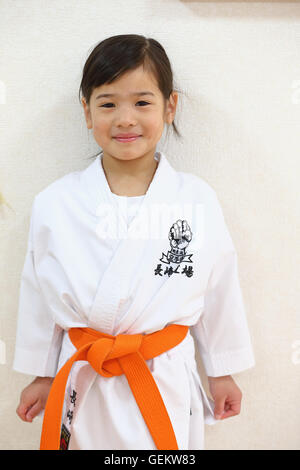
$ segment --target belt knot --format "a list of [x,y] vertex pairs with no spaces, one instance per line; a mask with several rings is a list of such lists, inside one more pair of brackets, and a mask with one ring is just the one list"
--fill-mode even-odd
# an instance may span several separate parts
[[120,375],[124,372],[119,363],[118,359],[139,351],[142,341],[144,335],[140,334],[135,334],[131,335],[127,334],[119,334],[112,338],[99,338],[92,343],[87,353],[87,360],[97,373],[105,377],[111,377],[114,375]]
[[[60,450],[60,430],[62,419],[65,392],[68,379],[73,364],[79,361],[88,361],[97,373],[105,377],[124,374],[140,411],[156,446],[160,450],[178,450],[178,445],[172,424],[159,389],[146,362],[150,358],[156,357],[174,347],[184,339],[190,327],[186,325],[169,324],[164,328],[148,335],[139,334],[127,335],[121,334],[114,336],[88,328],[70,328],[69,333],[70,339],[77,350],[59,370],[52,384],[45,409],[40,447],[41,450]],[[103,422],[98,424],[103,427]]]

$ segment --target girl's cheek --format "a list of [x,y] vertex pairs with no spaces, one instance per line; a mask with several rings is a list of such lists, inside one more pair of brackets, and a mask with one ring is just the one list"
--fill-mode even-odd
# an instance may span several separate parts
[[108,124],[102,120],[103,121],[95,121],[94,126],[94,130],[97,132],[102,132],[103,134],[107,132],[109,128]]

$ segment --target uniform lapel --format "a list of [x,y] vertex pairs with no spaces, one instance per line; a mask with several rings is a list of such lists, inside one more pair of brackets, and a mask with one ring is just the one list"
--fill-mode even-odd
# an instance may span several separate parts
[[[156,152],[159,162],[153,178],[135,216],[127,229],[123,212],[110,190],[101,162],[100,155],[83,173],[83,181],[86,189],[92,198],[92,209],[99,218],[99,247],[103,236],[107,236],[107,224],[103,222],[103,213],[109,222],[113,239],[108,237],[107,242],[113,243],[113,255],[99,283],[92,307],[89,313],[89,326],[109,334],[113,334],[116,318],[122,302],[136,303],[136,308],[130,308],[126,324],[133,323],[137,314],[137,309],[149,303],[148,294],[152,296],[168,282],[170,276],[155,276],[155,269],[163,255],[162,250],[166,254],[170,248],[168,236],[170,227],[182,214],[181,210],[173,208],[179,196],[180,182],[178,174],[169,163],[165,155],[161,152]],[[128,292],[134,292],[134,296],[130,297]]]
[[[127,238],[128,231],[134,231],[133,225],[136,218],[150,205],[168,203],[174,200],[174,190],[176,190],[178,183],[177,173],[168,161],[164,153],[157,151],[154,156],[159,161],[156,171],[140,206],[136,217],[133,218],[128,228],[124,215],[124,210],[126,209],[125,202],[117,200],[112,193],[108,184],[102,164],[102,155],[97,155],[96,159],[82,172],[81,179],[84,190],[91,196],[91,208],[95,215],[104,218],[108,222],[101,232],[99,228],[99,235],[113,235],[113,238],[122,239],[123,237]],[[104,231],[109,224],[110,228],[108,234]],[[115,222],[117,222],[121,225],[118,228]]]

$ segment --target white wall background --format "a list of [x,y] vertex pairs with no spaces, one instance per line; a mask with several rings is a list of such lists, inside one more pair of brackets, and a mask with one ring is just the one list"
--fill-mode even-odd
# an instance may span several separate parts
[[[91,160],[84,160],[99,149],[85,125],[83,111],[77,98],[83,65],[90,51],[100,40],[116,34],[137,33],[160,40],[173,64],[176,85],[184,92],[180,97],[176,121],[184,139],[178,142],[171,132],[168,141],[162,140],[157,149],[164,149],[175,169],[198,174],[217,190],[239,257],[240,278],[257,362],[256,367],[233,376],[244,394],[241,414],[206,429],[206,449],[300,449],[300,314],[299,276],[300,254],[299,155],[300,131],[300,4],[283,2],[209,2],[182,0],[91,1],[51,0],[1,0],[0,5],[0,189],[13,210],[3,209],[0,215],[0,449],[36,449],[39,445],[41,421],[38,417],[32,424],[22,422],[15,413],[21,390],[34,378],[12,371],[20,277],[24,261],[29,225],[29,212],[35,194],[56,179],[72,171],[85,168]],[[201,376],[206,385],[201,363],[198,357]]]

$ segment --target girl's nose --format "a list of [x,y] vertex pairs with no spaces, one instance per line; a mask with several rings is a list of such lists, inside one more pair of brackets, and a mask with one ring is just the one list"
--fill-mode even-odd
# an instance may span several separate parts
[[131,125],[136,125],[137,121],[137,119],[134,111],[125,109],[122,110],[121,109],[116,117],[115,122],[116,127],[117,126],[121,126],[125,128],[130,126]]

